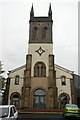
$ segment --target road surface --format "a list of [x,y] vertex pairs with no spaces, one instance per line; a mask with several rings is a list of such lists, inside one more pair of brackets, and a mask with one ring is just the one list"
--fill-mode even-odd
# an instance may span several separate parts
[[[51,114],[39,113],[41,114],[37,113],[33,113],[35,114],[29,113],[25,114],[19,114],[19,120],[65,120],[63,116],[63,114]],[[70,118],[66,118],[69,120],[77,120],[77,118],[72,117]]]

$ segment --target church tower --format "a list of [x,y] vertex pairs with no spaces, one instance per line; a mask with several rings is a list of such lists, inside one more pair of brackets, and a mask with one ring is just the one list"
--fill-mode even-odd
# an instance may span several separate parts
[[33,109],[52,109],[57,108],[57,95],[56,78],[56,73],[54,67],[53,43],[52,34],[52,24],[53,26],[52,14],[51,3],[49,7],[48,16],[46,17],[35,17],[34,14],[33,4],[30,12],[29,31],[29,38],[28,51],[28,55],[26,55],[26,68],[24,72],[24,81],[22,90],[21,105],[22,108]]

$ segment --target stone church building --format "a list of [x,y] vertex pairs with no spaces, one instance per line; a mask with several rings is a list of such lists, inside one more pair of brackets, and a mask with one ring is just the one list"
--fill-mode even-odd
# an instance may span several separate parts
[[29,38],[28,49],[28,53],[26,56],[26,64],[17,68],[13,70],[9,71],[7,83],[8,83],[7,86],[8,95],[7,100],[8,98],[8,104],[13,104],[19,109],[23,108],[30,109],[50,109],[63,108],[66,103],[75,103],[74,85],[73,82],[74,82],[73,77],[73,72],[68,70],[67,69],[55,64],[54,61],[53,42],[52,34],[53,34],[52,30],[53,22],[52,17],[52,13],[51,4],[49,7],[48,16],[46,17],[36,17],[35,18],[34,13],[33,4],[30,12],[29,31]]

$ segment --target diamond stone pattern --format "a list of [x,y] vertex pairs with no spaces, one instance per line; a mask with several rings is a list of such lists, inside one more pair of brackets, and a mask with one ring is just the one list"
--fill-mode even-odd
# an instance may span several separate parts
[[36,52],[41,56],[45,51],[40,47],[37,51],[34,52]]

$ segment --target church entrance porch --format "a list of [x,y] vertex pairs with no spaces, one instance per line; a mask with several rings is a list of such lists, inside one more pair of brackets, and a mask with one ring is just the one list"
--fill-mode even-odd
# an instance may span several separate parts
[[17,92],[15,92],[11,94],[10,99],[11,99],[10,102],[11,106],[12,104],[16,106],[17,109],[20,109],[20,100],[21,98],[19,93]]
[[62,109],[64,108],[66,104],[69,104],[70,97],[69,96],[67,93],[62,93],[61,95],[60,93],[59,100],[59,108]]
[[42,89],[38,89],[34,91],[33,94],[33,108],[36,109],[45,109],[46,107],[46,95],[44,90]]

